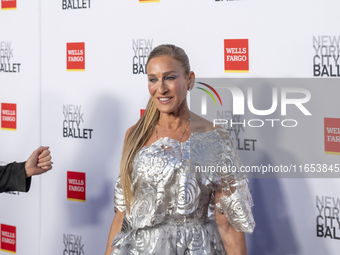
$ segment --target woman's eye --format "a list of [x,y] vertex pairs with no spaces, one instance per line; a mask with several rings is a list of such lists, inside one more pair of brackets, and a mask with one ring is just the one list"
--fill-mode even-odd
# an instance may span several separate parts
[[169,76],[165,78],[168,80],[174,80],[176,78],[173,76]]
[[156,82],[158,80],[155,78],[150,78],[149,81],[152,82]]

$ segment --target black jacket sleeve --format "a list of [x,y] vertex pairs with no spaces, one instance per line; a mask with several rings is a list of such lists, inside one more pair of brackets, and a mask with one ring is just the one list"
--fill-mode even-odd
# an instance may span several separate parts
[[2,192],[13,191],[17,191],[28,192],[30,188],[31,182],[31,177],[27,178],[26,179],[25,164],[27,162],[18,163],[14,162],[4,166],[0,166],[0,193]]

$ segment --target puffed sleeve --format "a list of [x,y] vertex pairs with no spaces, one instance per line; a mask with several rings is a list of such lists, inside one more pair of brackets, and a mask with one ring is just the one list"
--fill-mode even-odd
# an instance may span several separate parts
[[115,185],[114,196],[114,207],[115,213],[117,209],[122,212],[126,210],[125,202],[122,188],[121,184],[121,180],[120,175],[117,180]]
[[215,210],[221,214],[225,214],[230,224],[238,231],[252,233],[255,227],[255,223],[251,208],[254,205],[247,177],[240,171],[242,164],[237,151],[234,146],[227,130],[223,131],[223,129],[218,132],[219,147],[218,154],[221,155],[217,157],[218,162],[215,164],[221,164],[222,170],[215,173],[220,177],[220,184],[218,188],[222,188],[225,195],[221,196],[219,202],[215,204]]

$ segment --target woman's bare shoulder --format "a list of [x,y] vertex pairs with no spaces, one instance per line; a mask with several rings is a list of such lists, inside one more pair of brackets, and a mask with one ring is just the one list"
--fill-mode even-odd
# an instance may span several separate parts
[[131,131],[135,126],[134,124],[133,126],[129,127],[126,132],[126,136],[127,134],[128,136]]

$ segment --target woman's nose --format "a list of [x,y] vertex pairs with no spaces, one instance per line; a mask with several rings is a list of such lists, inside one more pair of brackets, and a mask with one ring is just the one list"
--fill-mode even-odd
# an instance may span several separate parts
[[159,80],[159,83],[157,87],[157,91],[159,94],[163,94],[167,92],[168,90],[166,85],[164,81],[165,80]]

